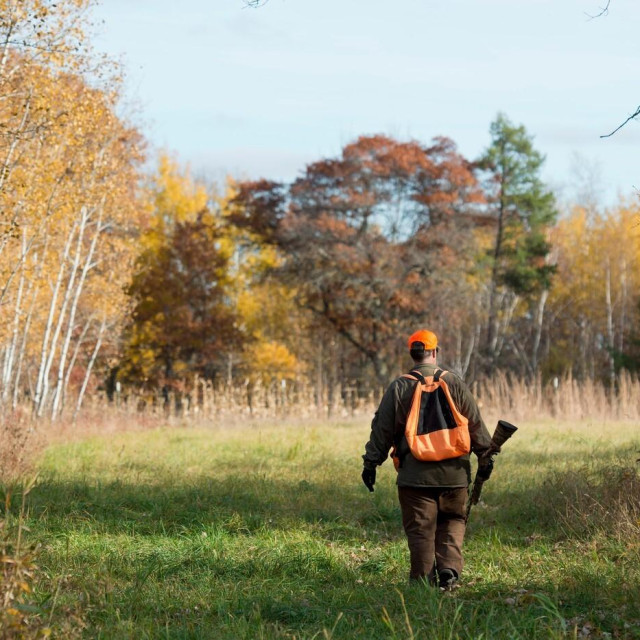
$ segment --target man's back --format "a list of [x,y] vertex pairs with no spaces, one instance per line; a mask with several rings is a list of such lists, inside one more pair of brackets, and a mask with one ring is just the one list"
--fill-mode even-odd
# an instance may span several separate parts
[[[421,487],[467,487],[471,480],[470,459],[468,454],[458,457],[436,462],[425,462],[417,460],[410,453],[407,441],[403,434],[410,409],[417,380],[401,376],[393,381],[385,393],[372,423],[372,432],[363,457],[365,465],[377,466],[387,458],[390,447],[395,444],[401,461],[397,479],[398,486]],[[490,436],[482,419],[476,403],[463,381],[453,373],[447,372],[444,376],[456,407],[468,420],[473,452],[480,454],[489,446]],[[419,364],[410,370],[417,371],[424,377],[433,376],[439,368],[436,364]]]

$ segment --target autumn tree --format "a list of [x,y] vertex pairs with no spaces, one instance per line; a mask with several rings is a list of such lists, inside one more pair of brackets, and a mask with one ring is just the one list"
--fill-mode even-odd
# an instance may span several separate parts
[[640,321],[640,234],[637,227],[638,207],[625,202],[607,211],[588,214],[582,207],[576,207],[554,227],[552,239],[557,255],[558,276],[549,296],[549,353],[545,365],[549,374],[559,375],[570,373],[578,379],[602,379],[613,385],[621,368],[634,369],[637,365],[638,343],[637,327]]
[[228,385],[233,385],[235,376],[239,376],[250,384],[259,384],[267,388],[292,382],[301,377],[302,369],[301,362],[295,353],[303,342],[300,337],[305,334],[305,322],[295,304],[293,290],[284,283],[268,277],[270,272],[280,266],[282,261],[277,249],[272,243],[265,241],[260,233],[252,232],[246,226],[242,228],[229,223],[230,218],[238,211],[234,203],[238,195],[237,181],[228,178],[224,195],[214,199],[224,225],[227,244],[232,252],[230,263],[230,288],[228,294],[232,300],[238,316],[238,323],[244,334],[243,348],[229,353],[226,381]]
[[72,403],[77,409],[91,383],[92,371],[102,348],[124,315],[122,287],[133,255],[129,236],[139,219],[137,192],[141,146],[141,136],[116,114],[119,96],[119,79],[109,74],[99,75],[105,68],[98,64],[95,74],[89,74],[82,29],[87,2],[72,0],[53,2],[27,0],[0,4],[0,31],[2,35],[0,127],[0,196],[2,223],[0,234],[0,310],[4,320],[0,337],[2,403],[16,406],[22,397],[30,398],[35,414],[58,416],[68,399],[71,385],[76,393]]
[[217,369],[224,367],[224,355],[238,345],[240,335],[235,326],[235,311],[226,304],[226,288],[228,284],[228,258],[215,247],[221,235],[213,215],[205,209],[198,213],[196,219],[177,223],[166,244],[153,253],[144,254],[128,292],[134,302],[131,338],[126,351],[130,359],[129,376],[140,379],[144,376],[147,382],[158,384],[170,384],[194,372],[211,378]]
[[331,328],[335,334],[368,360],[380,385],[387,383],[390,365],[402,336],[416,322],[440,323],[447,314],[447,290],[455,287],[471,254],[465,250],[475,206],[482,198],[470,167],[449,139],[439,138],[430,147],[414,142],[399,142],[384,136],[362,137],[344,148],[340,157],[310,164],[301,178],[288,186],[266,181],[241,184],[232,221],[249,228],[277,246],[284,256],[277,276],[296,287],[298,304]]
[[131,320],[125,334],[125,347],[119,375],[122,379],[155,388],[179,385],[194,374],[211,378],[225,369],[227,355],[239,346],[241,334],[237,327],[235,307],[229,297],[232,277],[230,261],[232,250],[219,214],[207,208],[208,194],[203,185],[193,181],[187,171],[181,171],[176,161],[165,154],[160,156],[158,172],[150,184],[150,201],[153,207],[147,228],[140,238],[141,250],[128,291],[133,309]]

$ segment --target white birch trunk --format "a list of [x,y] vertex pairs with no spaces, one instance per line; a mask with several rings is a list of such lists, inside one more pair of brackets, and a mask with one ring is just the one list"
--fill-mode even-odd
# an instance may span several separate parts
[[13,31],[15,24],[13,21],[9,21],[9,27],[6,34],[4,41],[2,44],[2,56],[0,59],[0,81],[4,79],[6,65],[8,57],[9,47],[10,42]]
[[29,308],[26,316],[22,333],[21,343],[16,363],[13,384],[12,408],[15,410],[19,404],[20,382],[22,369],[31,322],[39,288],[31,281],[28,289],[27,296],[33,291]]
[[453,367],[456,372],[461,372],[462,364],[462,351],[463,333],[461,329],[456,332],[455,339],[455,356],[452,360]]
[[82,331],[75,344],[65,375],[64,383],[62,387],[60,412],[65,408],[66,396],[69,386],[71,375],[81,348],[84,343],[85,338],[92,323],[95,317],[91,316],[84,324]]
[[[2,404],[4,405],[8,399],[11,393],[11,382],[13,375],[13,371],[15,356],[19,333],[21,312],[21,307],[25,281],[24,262],[22,257],[22,267],[16,295],[16,300],[11,339],[6,356],[2,382]],[[26,226],[24,226],[22,236],[22,254],[23,258],[26,250]]]
[[537,309],[535,320],[534,334],[531,357],[531,369],[534,376],[538,372],[538,357],[544,317],[544,312],[549,293],[549,289],[543,289],[540,298]]
[[628,291],[627,284],[627,262],[625,257],[623,256],[621,260],[621,272],[620,276],[621,292],[620,318],[618,336],[618,351],[623,354],[625,343],[625,338],[627,318]]
[[21,134],[26,125],[29,116],[32,96],[32,93],[30,92],[24,106],[24,111],[22,119],[18,128],[14,133],[13,139],[5,157],[0,173],[0,192],[4,187],[4,185],[8,177],[11,172],[9,167],[17,146],[21,138]]
[[615,382],[615,365],[613,356],[614,342],[613,309],[611,291],[611,268],[609,259],[607,259],[605,278],[605,291],[606,313],[607,338],[609,353],[608,352],[609,369],[609,376],[611,385],[613,386]]
[[81,388],[78,395],[76,407],[74,413],[73,420],[75,421],[81,408],[83,400],[90,378],[93,367],[102,344],[102,339],[106,325],[106,313],[99,328],[99,330],[95,346],[87,367]]
[[66,268],[66,264],[77,224],[74,220],[64,247],[63,254],[55,284],[52,293],[46,325],[42,341],[39,370],[33,395],[33,399],[34,411],[38,411],[40,406],[44,383],[44,376],[49,349],[49,344],[51,337],[55,315],[57,300]]
[[[9,345],[5,344],[2,348],[0,353],[2,354],[2,378],[4,382],[5,373],[8,367]],[[0,401],[4,396],[4,383],[2,389],[0,393]],[[0,404],[1,407],[1,401]]]
[[[14,409],[18,406],[19,399],[20,381],[24,356],[28,339],[29,331],[38,294],[48,246],[49,234],[45,233],[44,241],[39,261],[37,255],[35,255],[36,265],[36,269],[34,278],[30,279],[27,296],[33,291],[24,326],[21,343],[13,386],[13,398],[12,405]],[[32,391],[31,397],[33,400],[33,390]],[[29,381],[31,387],[30,376]]]
[[61,305],[49,347],[49,351],[46,361],[39,403],[37,407],[37,414],[39,418],[43,415],[49,392],[49,377],[54,358],[56,354],[61,333],[67,314],[67,310],[72,294],[79,267],[85,228],[88,215],[86,207],[82,207],[81,211],[80,226],[78,233],[73,260],[64,293]]
[[496,336],[496,341],[494,354],[496,359],[499,357],[504,347],[507,332],[509,328],[513,314],[519,302],[520,298],[517,294],[510,293],[505,295],[505,299],[512,298],[507,302],[502,319],[499,323],[499,327]]
[[480,325],[478,324],[473,332],[470,336],[467,349],[463,360],[461,364],[460,372],[463,378],[465,377],[469,368],[473,352],[476,342],[479,338],[480,334]]
[[67,330],[61,350],[58,366],[57,380],[52,403],[51,417],[55,418],[59,408],[64,386],[66,361],[74,327],[78,304],[87,275],[93,265],[93,258],[99,237],[102,231],[102,204],[90,246],[85,257],[83,266],[73,296],[67,324]]

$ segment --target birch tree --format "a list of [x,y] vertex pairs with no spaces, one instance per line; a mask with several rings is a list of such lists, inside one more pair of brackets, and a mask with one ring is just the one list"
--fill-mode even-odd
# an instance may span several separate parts
[[[42,2],[6,3],[0,5],[0,28],[4,30],[0,83],[4,92],[0,104],[0,201],[3,215],[0,233],[0,313],[3,319],[0,331],[2,402],[16,404],[26,388],[36,414],[42,416],[48,409],[54,417],[60,413],[68,386],[74,382],[73,368],[80,367],[88,382],[100,351],[93,348],[105,345],[105,327],[118,326],[126,310],[123,290],[135,252],[131,243],[145,215],[138,188],[143,145],[139,134],[116,114],[119,97],[119,77],[101,71],[88,78],[81,27],[86,2],[64,0],[59,3]],[[112,298],[108,300],[100,295],[99,281],[112,280],[112,286],[102,287]],[[35,19],[39,30],[30,29]],[[86,348],[94,356],[84,356]]]

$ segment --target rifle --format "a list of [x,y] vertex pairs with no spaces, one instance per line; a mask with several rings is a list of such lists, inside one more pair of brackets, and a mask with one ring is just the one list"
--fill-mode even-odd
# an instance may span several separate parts
[[509,422],[499,419],[490,444],[488,449],[479,460],[479,466],[472,486],[472,490],[470,496],[467,506],[465,522],[468,520],[472,506],[478,503],[484,482],[489,479],[493,466],[493,456],[501,451],[501,446],[516,432],[517,428]]

